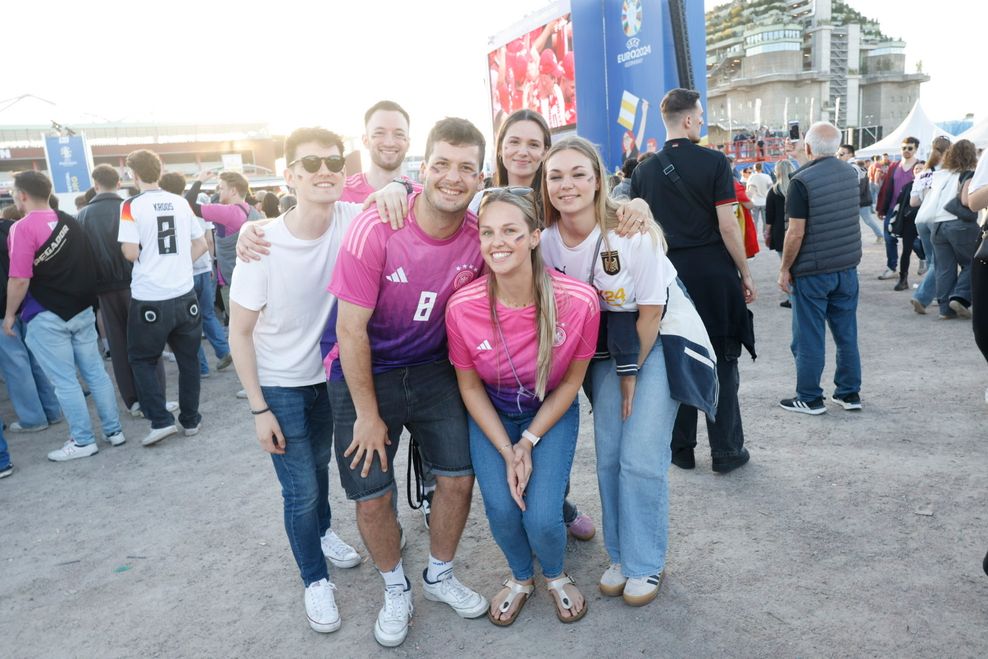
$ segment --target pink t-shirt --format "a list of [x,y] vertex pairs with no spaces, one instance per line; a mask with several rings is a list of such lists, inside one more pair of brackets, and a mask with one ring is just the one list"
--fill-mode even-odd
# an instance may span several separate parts
[[201,216],[204,220],[214,223],[218,236],[223,237],[238,232],[247,219],[250,206],[244,202],[236,204],[205,204],[200,206]]
[[365,175],[359,172],[348,177],[340,200],[343,201],[357,203],[363,203],[369,195],[376,191],[368,182]]
[[[9,277],[24,278],[32,278],[35,255],[40,248],[50,237],[59,219],[53,210],[31,211],[23,218],[12,225],[8,237],[8,251],[10,259]],[[25,298],[20,311],[22,322],[27,323],[45,309],[29,292]]]
[[[355,219],[345,235],[329,289],[339,299],[375,311],[367,325],[374,373],[440,361],[448,358],[444,317],[446,303],[452,294],[475,279],[483,268],[476,217],[468,212],[459,230],[446,240],[438,240],[427,235],[416,222],[414,208],[419,192],[409,197],[409,211],[402,229],[395,230],[381,220],[375,207]],[[342,371],[336,358],[338,350],[332,349],[327,357],[326,364],[332,380],[342,380]]]
[[[488,275],[459,290],[446,306],[446,325],[450,360],[458,369],[474,369],[483,382],[496,410],[511,414],[536,411],[542,403],[534,395],[537,376],[537,323],[534,305],[523,308],[510,308],[498,303],[496,308],[500,333],[492,323],[487,287]],[[594,355],[599,331],[600,304],[594,288],[551,269],[556,305],[556,333],[547,388],[547,393],[558,386],[571,362],[575,360],[588,360]]]
[[58,218],[55,212],[51,210],[33,211],[12,225],[8,237],[8,248],[10,260],[9,276],[19,278],[31,278],[33,274],[33,264],[36,252],[48,239],[58,222]]

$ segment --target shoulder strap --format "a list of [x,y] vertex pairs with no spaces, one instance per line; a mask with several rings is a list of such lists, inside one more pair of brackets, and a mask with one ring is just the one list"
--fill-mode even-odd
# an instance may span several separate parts
[[705,201],[701,199],[697,192],[683,182],[675,167],[668,157],[664,150],[659,150],[656,155],[663,168],[663,174],[667,176],[681,194],[688,198],[700,208],[704,208],[711,205],[709,201]]

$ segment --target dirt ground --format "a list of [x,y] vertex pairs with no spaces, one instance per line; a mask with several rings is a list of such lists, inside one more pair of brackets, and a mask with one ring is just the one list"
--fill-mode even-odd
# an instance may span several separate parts
[[[428,542],[419,513],[401,505],[400,517],[409,539],[404,558],[416,594],[414,624],[404,645],[390,652],[376,645],[371,629],[382,600],[381,579],[368,561],[351,570],[332,570],[344,627],[332,635],[316,634],[305,622],[301,583],[283,530],[280,491],[270,460],[259,448],[232,369],[202,382],[203,433],[193,438],[171,438],[150,449],[139,446],[148,424],[125,417],[126,445],[115,449],[104,444],[93,458],[56,465],[44,459],[67,435],[64,424],[35,435],[7,434],[16,471],[0,488],[0,655],[12,657],[80,657],[463,656],[921,656],[982,657],[988,655],[988,579],[980,569],[988,543],[988,517],[985,513],[986,367],[972,340],[970,322],[915,315],[904,293],[875,278],[883,268],[883,248],[868,241],[862,265],[859,316],[864,412],[851,413],[832,406],[819,418],[785,412],[776,403],[794,392],[789,311],[778,306],[777,255],[763,252],[752,263],[760,293],[755,312],[759,359],[742,361],[741,406],[751,464],[725,477],[710,472],[709,453],[699,449],[697,470],[670,472],[671,518],[667,574],[658,600],[638,609],[599,595],[595,583],[608,564],[601,537],[568,546],[567,569],[589,598],[589,615],[575,626],[556,622],[549,596],[541,589],[511,629],[496,628],[485,619],[462,621],[448,607],[425,600],[415,579],[428,557]],[[507,573],[505,561],[492,539],[478,492],[456,562],[459,579],[490,596]],[[600,521],[590,423],[585,412],[573,475],[574,500]],[[355,528],[353,509],[343,497],[333,465],[331,479],[335,529],[366,555]],[[833,347],[830,343],[824,388],[831,393]],[[0,416],[12,420],[10,403],[2,398]],[[174,398],[175,365],[169,364],[169,386]],[[398,479],[404,494],[404,450]]]

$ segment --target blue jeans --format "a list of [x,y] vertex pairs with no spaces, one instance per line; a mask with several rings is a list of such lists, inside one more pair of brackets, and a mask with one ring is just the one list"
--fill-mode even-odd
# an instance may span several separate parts
[[839,272],[795,277],[792,284],[793,296],[792,342],[791,349],[795,359],[797,380],[796,393],[798,399],[807,402],[823,397],[820,381],[825,361],[825,325],[829,325],[836,345],[835,394],[841,396],[859,392],[861,384],[861,367],[858,347],[856,314],[859,290],[856,268],[852,268]]
[[920,302],[924,307],[929,305],[935,297],[936,291],[935,256],[932,240],[932,225],[928,223],[917,223],[916,225],[918,236],[926,256],[927,271],[915,292],[913,294],[913,298]]
[[23,324],[18,317],[13,325],[14,337],[0,331],[0,370],[7,385],[8,395],[20,423],[24,428],[33,428],[56,422],[62,417],[62,411],[52,386],[34,355],[29,351],[23,340],[24,332]]
[[2,470],[9,466],[11,462],[7,444],[2,431],[3,423],[0,421],[0,470]]
[[286,443],[284,455],[271,454],[272,462],[281,485],[284,504],[284,526],[305,587],[328,576],[326,561],[321,548],[321,538],[331,526],[331,512],[328,495],[329,489],[328,465],[333,456],[333,418],[326,383],[297,387],[261,387],[264,398],[280,425]]
[[671,458],[670,443],[679,405],[671,398],[660,337],[638,374],[632,416],[622,421],[620,385],[613,358],[591,363],[594,428],[598,483],[601,498],[605,547],[612,563],[621,563],[623,576],[630,578],[656,575],[664,569],[668,544],[668,474]]
[[[199,304],[202,321],[202,331],[213,348],[217,358],[222,359],[228,355],[230,350],[224,327],[216,317],[215,312],[215,304],[216,282],[212,271],[194,275],[194,287]],[[200,366],[200,373],[204,374],[209,372],[205,351],[200,344],[198,355]]]
[[934,224],[931,231],[936,263],[935,267],[937,295],[941,315],[955,315],[954,311],[949,308],[950,300],[957,299],[966,306],[970,305],[972,297],[971,290],[971,264],[982,231],[976,222],[967,222],[960,220],[951,220]]
[[883,236],[883,232],[882,228],[878,223],[874,215],[870,206],[862,206],[859,210],[859,214],[861,219],[875,235],[877,239]]
[[[483,497],[486,513],[494,539],[506,557],[514,579],[521,581],[534,577],[532,554],[538,559],[544,576],[548,579],[558,577],[563,571],[567,532],[564,522],[562,508],[577,441],[579,424],[579,405],[576,400],[544,436],[532,452],[532,472],[525,494],[526,511],[522,511],[511,497],[506,480],[506,466],[502,457],[473,419],[468,419],[471,458],[475,475]],[[499,412],[499,417],[513,445],[520,440],[522,432],[529,426],[536,413],[510,414]]]
[[27,325],[25,341],[54,387],[55,393],[68,422],[72,438],[80,447],[96,442],[85,397],[76,375],[77,368],[87,385],[98,413],[104,435],[109,436],[121,432],[116,396],[112,382],[107,374],[99,348],[93,308],[87,308],[68,321],[63,320],[53,312],[45,311],[32,318]]

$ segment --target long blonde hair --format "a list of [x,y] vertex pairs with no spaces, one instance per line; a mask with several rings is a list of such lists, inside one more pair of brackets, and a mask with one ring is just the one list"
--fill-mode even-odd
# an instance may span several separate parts
[[[539,400],[544,400],[552,364],[552,353],[556,332],[556,306],[552,279],[543,262],[540,249],[537,245],[531,251],[531,262],[533,273],[534,293],[534,301],[537,323],[537,339],[538,343],[536,388],[535,393]],[[505,203],[520,210],[530,233],[541,228],[537,211],[531,195],[518,195],[504,189],[496,189],[484,195],[480,205],[478,214],[482,217],[489,206],[494,203]],[[488,295],[492,326],[499,326],[496,308],[496,277],[492,272],[488,278]]]
[[784,197],[787,196],[791,178],[793,171],[793,164],[788,160],[782,160],[775,164],[774,173],[776,177],[776,181],[773,187],[777,193]]
[[[596,188],[594,200],[596,222],[603,236],[604,243],[609,250],[608,232],[618,227],[617,212],[620,205],[609,197],[606,191],[602,191],[603,182],[602,175],[606,168],[596,147],[586,139],[576,136],[569,136],[555,143],[548,151],[543,161],[543,168],[553,156],[563,151],[572,150],[584,156],[590,161],[596,181]],[[552,205],[548,191],[548,174],[543,175],[542,194],[546,227],[551,226],[560,220],[560,212]],[[664,251],[666,246],[663,233],[657,222],[647,223],[646,230],[655,245],[661,245]]]

